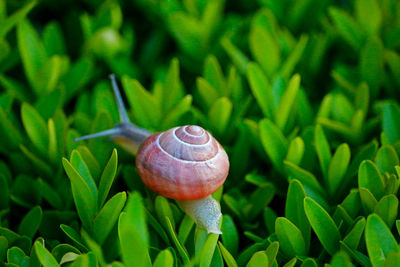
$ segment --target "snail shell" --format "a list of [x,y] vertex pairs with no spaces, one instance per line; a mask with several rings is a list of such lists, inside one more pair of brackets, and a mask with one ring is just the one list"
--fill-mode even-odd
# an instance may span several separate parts
[[136,160],[136,164],[139,175],[144,183],[152,190],[166,197],[178,200],[194,200],[203,198],[215,192],[224,182],[228,174],[229,168],[229,162],[228,157],[222,146],[209,133],[199,126],[185,126],[173,128],[165,132],[157,133],[146,139],[139,148]]

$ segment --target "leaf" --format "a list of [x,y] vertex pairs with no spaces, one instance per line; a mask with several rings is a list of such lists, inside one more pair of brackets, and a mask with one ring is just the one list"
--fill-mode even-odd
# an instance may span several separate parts
[[368,189],[364,188],[359,188],[361,201],[365,212],[368,214],[372,213],[374,210],[378,202],[371,192]]
[[174,261],[173,257],[171,253],[168,249],[164,249],[166,250],[162,250],[157,256],[153,264],[153,267],[173,267]]
[[249,63],[248,68],[246,74],[250,87],[255,98],[263,113],[265,118],[271,118],[274,113],[274,99],[271,86],[259,66],[255,63]]
[[160,195],[158,195],[155,200],[155,208],[157,216],[160,222],[164,227],[166,229],[168,229],[168,223],[166,218],[170,218],[169,219],[173,228],[174,230],[175,228],[175,223],[173,215],[172,210],[167,199],[164,197]]
[[275,168],[280,169],[282,168],[282,164],[287,152],[288,143],[287,140],[279,128],[268,119],[262,119],[259,124],[261,141],[263,145],[265,150],[273,163]]
[[[5,35],[18,23],[25,18],[32,8],[36,6],[37,2],[38,1],[31,1],[15,12],[7,18],[3,20],[3,18],[0,18],[2,22],[1,26],[0,27],[0,39],[4,39]],[[0,13],[2,13],[2,10],[0,10]],[[4,16],[6,12],[4,10]]]
[[85,245],[84,242],[78,233],[71,227],[67,225],[63,224],[61,224],[60,227],[63,232],[73,241],[77,244],[80,249],[86,251],[84,250],[88,250],[87,249]]
[[330,266],[333,267],[353,267],[353,265],[350,258],[346,253],[341,251],[341,252],[336,253],[332,259]]
[[356,250],[359,244],[361,238],[364,231],[365,225],[366,225],[366,221],[364,217],[361,217],[355,224],[353,227],[343,240],[343,241],[346,245],[352,249]]
[[400,140],[400,120],[399,122],[400,114],[400,109],[397,103],[387,103],[387,104],[383,106],[383,114],[382,127],[383,131],[392,143],[393,143],[398,140]]
[[286,60],[282,65],[281,69],[280,70],[280,75],[284,78],[289,78],[292,74],[293,70],[300,60],[302,56],[308,42],[308,37],[305,35],[301,35],[297,43]]
[[241,52],[236,46],[232,44],[231,40],[228,40],[230,39],[226,37],[221,40],[221,44],[224,49],[231,59],[233,63],[237,66],[241,73],[246,73],[247,68],[249,63],[249,59],[246,56],[246,55]]
[[220,65],[218,62],[217,58],[213,55],[209,55],[206,59],[204,64],[204,68],[203,75],[205,79],[211,86],[215,91],[214,93],[218,96],[227,96],[227,91],[224,76]]
[[179,63],[178,59],[175,58],[171,60],[171,61],[163,89],[163,100],[162,104],[163,108],[163,112],[167,112],[170,111],[173,106],[174,106],[183,98],[184,94],[183,89],[180,82],[179,73]]
[[128,78],[126,75],[122,79],[122,83],[129,102],[131,106],[134,116],[138,123],[145,128],[156,128],[160,124],[161,118],[161,110],[153,96],[147,91],[144,88],[137,80]]
[[46,61],[36,73],[36,87],[41,89],[41,94],[43,95],[51,92],[55,89],[64,70],[66,58],[56,55],[54,55]]
[[304,186],[308,186],[310,187],[317,192],[323,195],[325,192],[322,188],[315,176],[311,173],[297,166],[290,162],[284,160],[284,164],[286,172],[290,177],[294,179],[298,179],[303,185]]
[[185,264],[189,262],[189,256],[185,248],[179,241],[176,235],[169,217],[165,217],[166,219],[167,226],[167,230],[170,235],[172,240],[180,255],[182,259]]
[[186,95],[188,96],[183,97],[180,102],[175,105],[175,106],[171,108],[169,112],[164,119],[162,124],[162,128],[167,129],[169,129],[176,125],[180,123],[180,120],[183,115],[190,110],[191,105],[192,101],[192,96],[190,95]]
[[306,193],[301,183],[298,180],[294,179],[290,181],[287,196],[285,208],[285,217],[292,222],[299,228],[302,233],[305,243],[306,248],[308,248],[310,243],[310,237],[311,231],[309,222],[304,211],[304,198],[306,197]]
[[93,222],[93,232],[95,233],[97,242],[101,245],[103,244],[107,237],[110,233],[118,219],[119,216],[125,204],[126,200],[126,192],[120,192],[112,197],[104,206],[99,212],[95,218]]
[[339,242],[341,239],[339,231],[333,220],[330,216],[320,205],[307,196],[304,200],[304,204],[305,212],[310,224],[324,248],[326,249],[329,254],[333,255],[339,248]]
[[337,149],[330,162],[328,170],[328,177],[330,193],[333,196],[343,181],[345,175],[350,162],[350,149],[348,145],[346,144],[341,144]]
[[239,235],[238,233],[237,228],[233,220],[228,214],[224,214],[222,220],[221,230],[222,232],[221,238],[224,245],[224,249],[228,250],[231,255],[236,256],[238,252],[239,242]]
[[307,255],[306,244],[301,232],[292,222],[287,219],[283,217],[278,217],[275,223],[275,232],[280,243],[280,247],[285,254],[290,257],[299,256],[303,256]]
[[21,109],[21,115],[23,124],[28,135],[33,144],[37,147],[36,148],[44,154],[47,154],[48,145],[49,143],[49,139],[47,125],[45,121],[35,109],[27,103],[23,103]]
[[26,256],[25,255],[24,251],[18,247],[13,247],[7,250],[7,263],[9,264],[13,264],[13,266],[29,266],[29,258]]
[[34,248],[37,256],[40,262],[43,266],[44,267],[55,267],[60,266],[52,255],[44,246],[40,241],[36,241],[34,244]]
[[268,267],[272,267],[276,261],[276,259],[279,249],[279,242],[275,241],[268,246],[268,247],[265,252],[268,258],[269,263]]
[[395,150],[392,146],[383,146],[378,150],[375,161],[377,166],[381,173],[395,173],[395,171],[394,166],[399,165],[399,158]]
[[205,104],[205,108],[208,110],[216,100],[219,96],[219,94],[217,91],[208,81],[201,77],[198,77],[196,81],[197,88],[201,99],[203,100]]
[[280,50],[278,45],[276,41],[268,30],[258,25],[253,21],[250,32],[249,37],[249,42],[250,50],[253,56],[256,60],[262,67],[265,72],[270,76],[276,71],[280,64],[281,58]]
[[229,124],[230,119],[232,111],[232,103],[227,97],[224,97],[217,99],[212,106],[208,114],[209,121],[212,126],[219,135],[223,135],[226,131]]
[[365,231],[366,245],[369,257],[373,266],[382,266],[386,258],[390,253],[399,251],[399,248],[397,242],[387,226],[377,214],[373,214],[368,217]]
[[126,267],[127,266],[151,266],[151,261],[148,250],[149,240],[145,215],[145,211],[141,197],[139,193],[136,192],[129,196],[128,203],[125,209],[125,212],[120,213],[118,224],[118,233],[121,249],[122,259]]
[[71,182],[72,192],[77,211],[80,218],[83,224],[86,229],[90,230],[92,226],[92,220],[97,210],[97,199],[95,199],[93,193],[88,185],[67,159],[63,158],[63,165],[66,172]]
[[98,206],[100,209],[103,205],[108,195],[110,189],[115,178],[117,170],[118,161],[118,157],[117,150],[115,149],[114,148],[111,156],[105,168],[104,169],[100,179],[99,187],[98,192]]
[[379,215],[387,225],[388,226],[390,230],[391,229],[396,219],[398,212],[398,210],[399,202],[396,196],[392,194],[388,195],[383,196],[381,199],[377,204],[375,207],[375,213]]
[[377,167],[372,161],[368,160],[361,162],[359,169],[358,176],[358,182],[359,188],[365,188],[369,190],[378,201],[384,194],[384,181]]
[[98,192],[96,184],[91,174],[89,169],[83,159],[78,150],[73,150],[71,154],[70,159],[71,164],[75,170],[79,173],[80,177],[82,177],[90,189],[94,199],[96,200],[96,204],[97,204],[98,194]]
[[339,8],[330,7],[328,11],[333,20],[334,23],[340,34],[347,43],[352,46],[355,51],[358,51],[362,44],[364,38],[362,31],[359,26],[354,19],[342,10],[338,9]]
[[276,125],[282,130],[284,130],[286,126],[293,107],[297,97],[297,93],[300,87],[300,75],[296,74],[290,79],[290,80],[286,89],[283,95],[280,100],[279,104],[274,114]]
[[222,244],[221,242],[218,242],[219,247],[221,251],[222,257],[223,255],[224,260],[228,267],[236,267],[238,266],[234,258],[229,252]]
[[382,18],[380,8],[378,2],[375,0],[356,0],[355,3],[355,14],[358,22],[365,31],[369,33],[369,35],[374,35],[378,33],[380,29],[381,25]]
[[253,267],[264,266],[268,266],[269,264],[268,258],[264,251],[259,251],[255,253],[254,253],[250,260],[246,266],[247,267]]
[[28,236],[32,240],[40,226],[42,219],[42,210],[40,206],[36,206],[27,213],[24,217],[19,225],[18,230],[19,235],[23,235]]
[[23,20],[18,23],[17,29],[17,35],[18,47],[21,55],[22,61],[27,78],[37,96],[41,94],[41,88],[37,86],[37,75],[40,69],[48,60],[45,49],[37,33],[31,24],[27,20]]
[[328,141],[325,136],[322,128],[319,124],[315,127],[314,136],[314,141],[318,158],[324,177],[327,178],[328,176],[328,172],[330,161],[331,163],[332,156],[330,148]]
[[383,66],[384,62],[383,56],[384,50],[382,42],[376,37],[370,37],[367,41],[364,47],[361,52],[360,61],[360,70],[363,80],[367,82],[369,86],[372,98],[375,98],[378,94],[378,90],[383,80],[384,71]]
[[292,163],[296,165],[298,165],[300,164],[304,154],[304,142],[302,138],[300,137],[296,137],[290,142],[287,154],[285,160]]
[[199,266],[202,267],[207,267],[211,265],[212,259],[216,249],[217,241],[218,243],[219,234],[209,233],[211,234],[208,234],[207,238],[201,250],[200,255],[200,261]]

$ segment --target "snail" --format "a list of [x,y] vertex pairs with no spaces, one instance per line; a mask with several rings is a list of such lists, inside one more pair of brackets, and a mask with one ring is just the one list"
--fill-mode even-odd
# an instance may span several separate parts
[[181,208],[193,219],[200,228],[204,228],[210,233],[221,234],[220,225],[221,213],[220,208],[216,200],[210,195],[217,190],[224,182],[229,172],[229,159],[224,149],[212,135],[200,126],[190,125],[173,128],[164,132],[154,134],[147,130],[134,125],[129,119],[114,75],[111,73],[110,77],[120,116],[120,123],[116,124],[115,128],[84,136],[74,139],[77,141],[105,136],[110,136],[110,139],[129,152],[136,155],[136,165],[139,176],[145,185],[162,196],[176,200]]

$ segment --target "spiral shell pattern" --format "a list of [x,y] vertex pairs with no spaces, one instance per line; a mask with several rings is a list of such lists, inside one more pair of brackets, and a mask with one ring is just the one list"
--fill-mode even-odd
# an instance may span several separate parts
[[157,133],[149,137],[139,148],[136,160],[136,164],[139,175],[144,183],[152,190],[166,197],[178,200],[193,200],[203,198],[215,192],[224,182],[228,174],[229,168],[229,162],[228,157],[222,146],[206,131],[202,128],[198,126],[185,126],[173,128],[165,132]]

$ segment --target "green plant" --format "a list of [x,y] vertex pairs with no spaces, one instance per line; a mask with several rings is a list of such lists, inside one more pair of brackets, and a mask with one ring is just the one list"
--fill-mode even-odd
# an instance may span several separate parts
[[[398,89],[400,85],[400,4],[395,0],[314,1],[302,0],[200,1],[196,0],[76,1],[0,1],[0,266],[318,266],[396,266],[400,260],[399,241],[398,193],[400,174],[400,110]],[[230,158],[231,168],[227,182],[212,196],[220,203],[223,215],[221,236],[207,233],[182,212],[175,202],[155,194],[144,187],[137,174],[133,157],[104,139],[74,142],[75,137],[111,128],[118,120],[118,114],[107,76],[116,73],[130,107],[129,114],[133,122],[152,131],[161,131],[177,125],[198,124],[210,131],[224,146]]]

